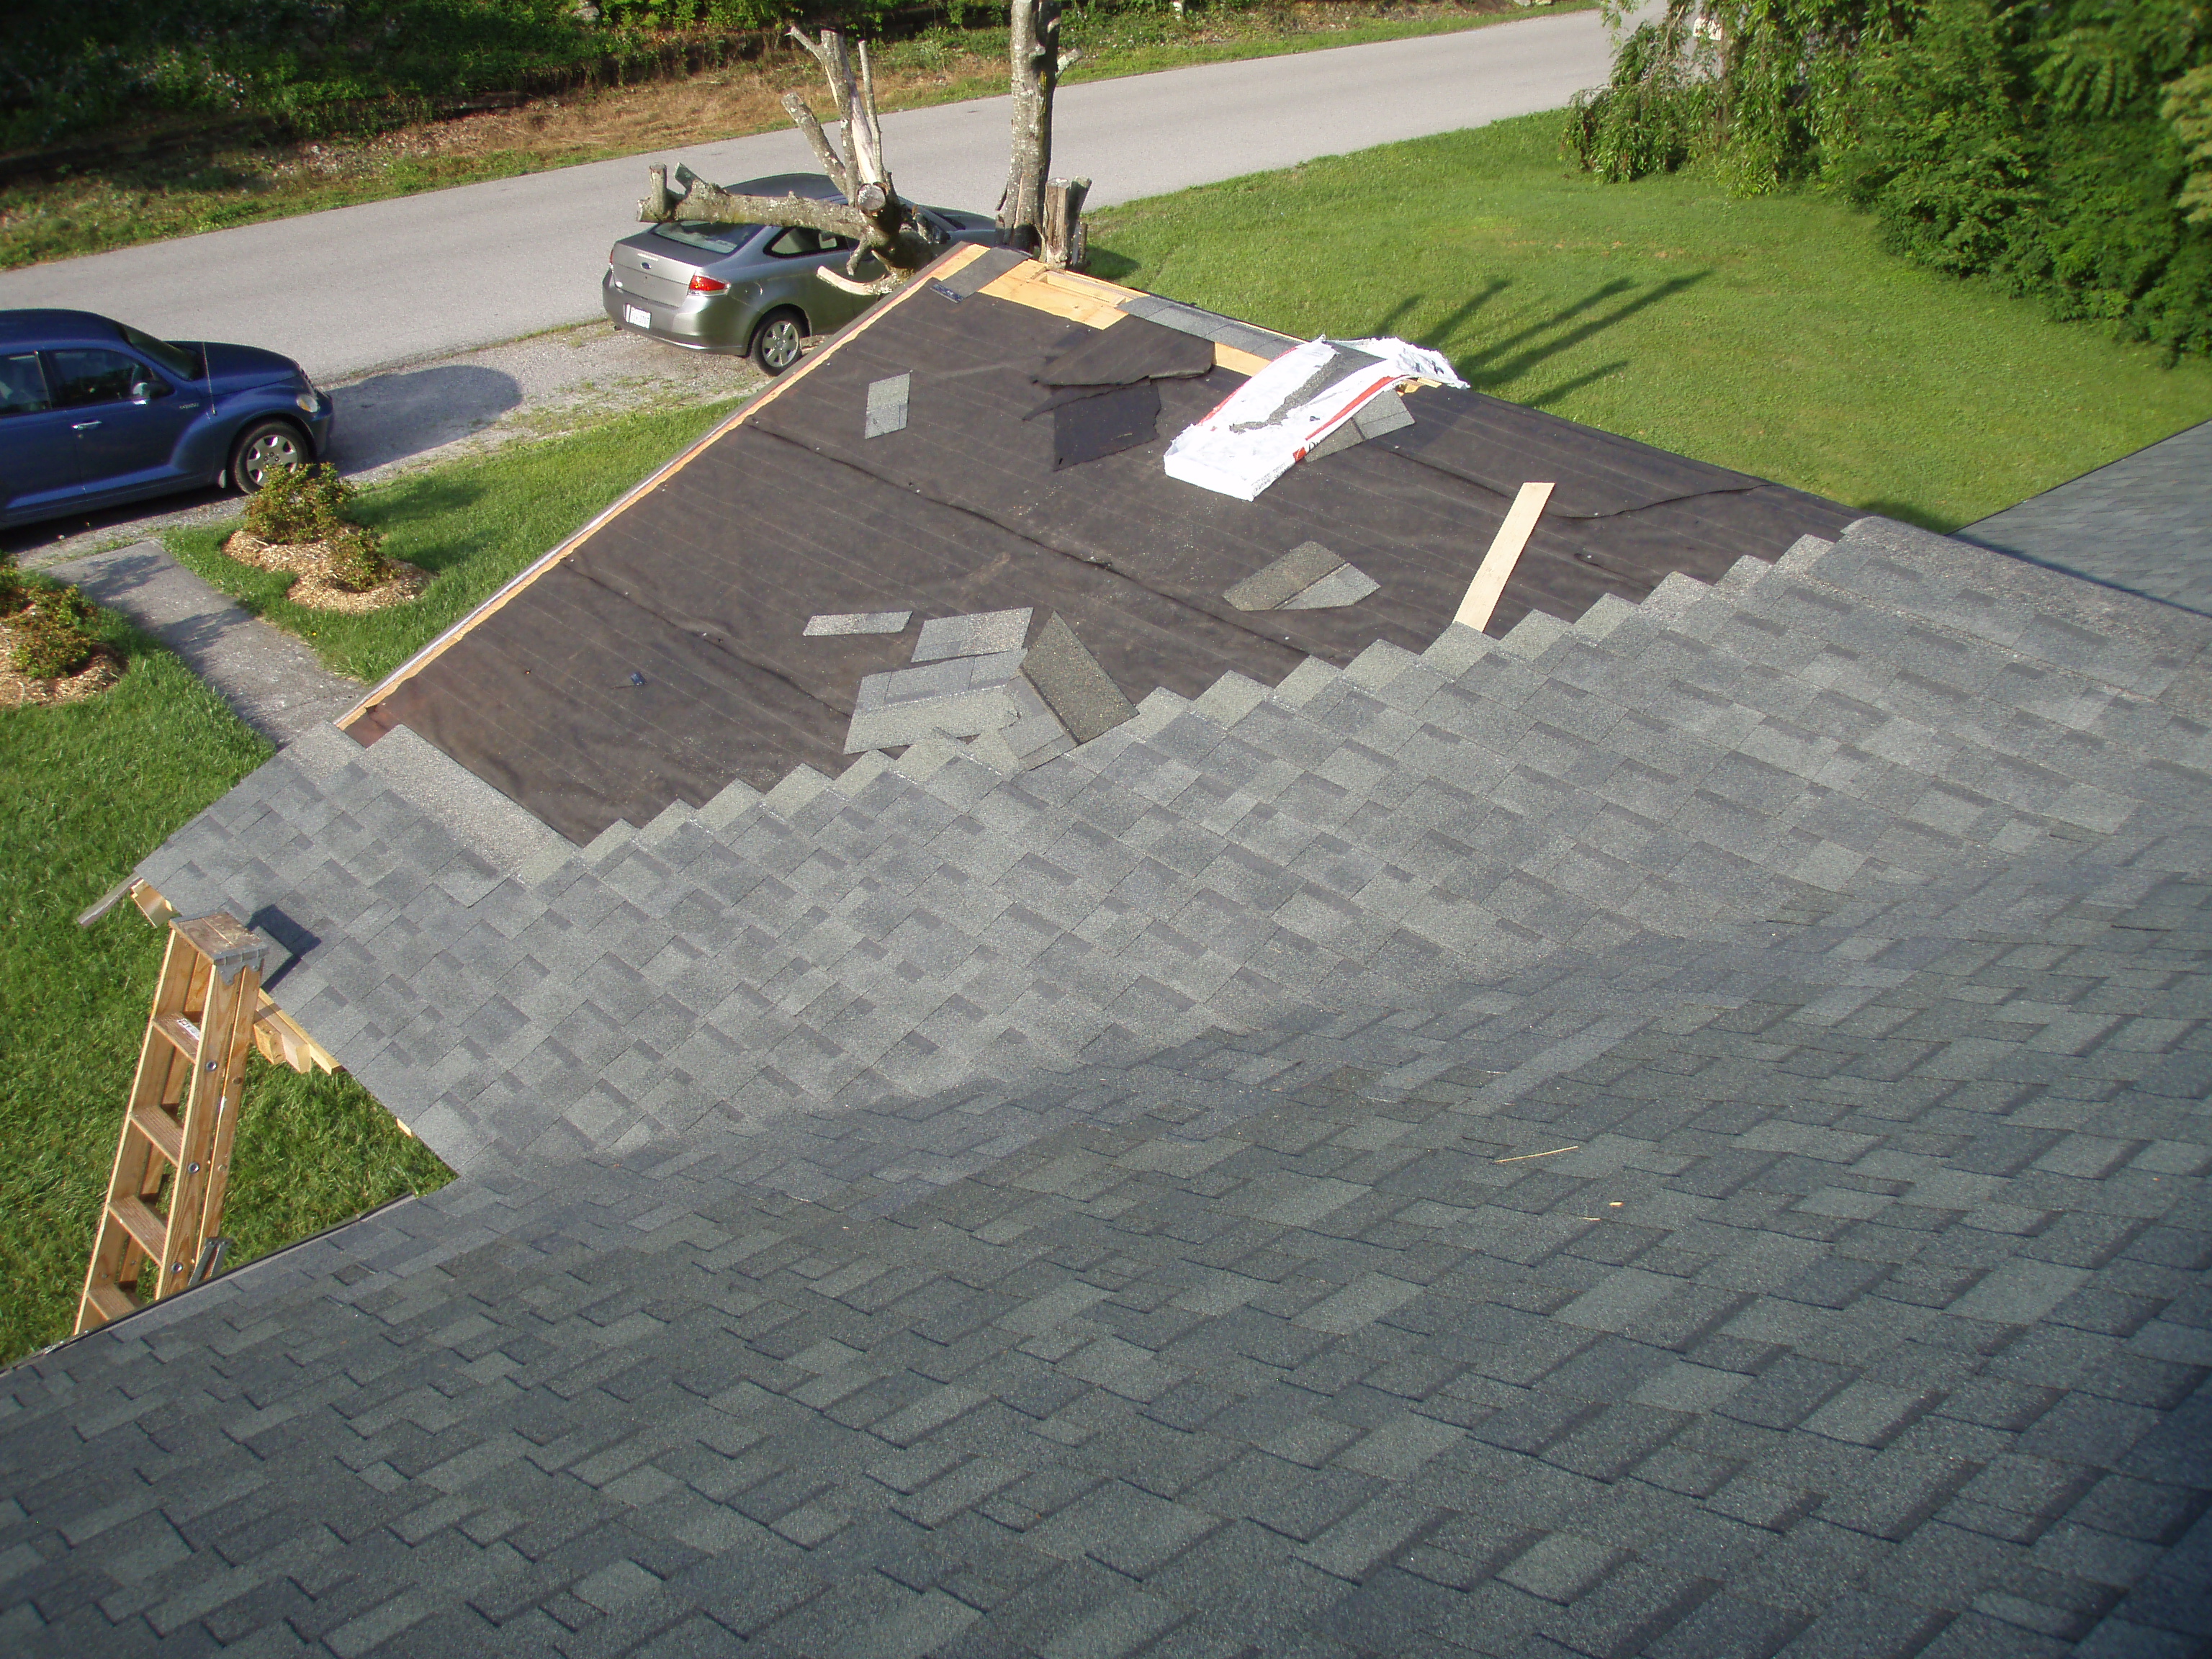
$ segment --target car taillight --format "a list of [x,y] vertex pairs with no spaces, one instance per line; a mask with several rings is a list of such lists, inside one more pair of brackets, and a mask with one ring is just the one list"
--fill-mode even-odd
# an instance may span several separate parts
[[700,274],[694,274],[690,280],[689,286],[690,292],[704,294],[727,292],[730,285],[725,281]]

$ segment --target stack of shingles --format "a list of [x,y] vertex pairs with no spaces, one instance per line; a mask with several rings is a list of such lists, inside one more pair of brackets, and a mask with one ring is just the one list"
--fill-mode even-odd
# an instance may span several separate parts
[[[1061,617],[1049,616],[1032,645],[1029,641],[1034,611],[1025,608],[928,620],[922,624],[912,660],[917,665],[863,678],[844,749],[848,753],[902,748],[930,735],[971,739],[999,765],[1027,769],[1042,763],[1131,718],[1134,709]],[[813,617],[805,630],[809,635],[903,631],[910,612]]]

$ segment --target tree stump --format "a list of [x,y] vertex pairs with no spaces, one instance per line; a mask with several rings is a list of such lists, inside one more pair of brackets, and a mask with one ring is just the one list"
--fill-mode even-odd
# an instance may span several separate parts
[[1081,219],[1082,208],[1091,181],[1086,179],[1047,180],[1042,204],[1040,258],[1048,268],[1082,270],[1087,263],[1087,230]]

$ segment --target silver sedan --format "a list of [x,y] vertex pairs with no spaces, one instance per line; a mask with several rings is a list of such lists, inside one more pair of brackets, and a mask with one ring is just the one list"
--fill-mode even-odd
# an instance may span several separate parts
[[[750,355],[768,374],[778,374],[798,360],[804,337],[831,332],[872,303],[867,296],[848,294],[815,276],[817,269],[848,259],[854,240],[805,228],[671,222],[652,226],[615,244],[603,284],[604,310],[617,326],[690,349]],[[916,206],[915,210],[935,240],[995,244],[1000,238],[994,222],[983,215]],[[843,199],[827,176],[789,173],[728,185],[733,193],[779,197],[792,192],[817,200]],[[860,281],[881,274],[872,260],[862,265]]]

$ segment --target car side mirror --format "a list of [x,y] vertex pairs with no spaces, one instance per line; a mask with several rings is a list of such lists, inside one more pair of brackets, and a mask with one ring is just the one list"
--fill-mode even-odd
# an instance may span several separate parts
[[131,385],[129,399],[135,404],[143,404],[149,402],[155,395],[154,387],[149,383],[142,381]]

